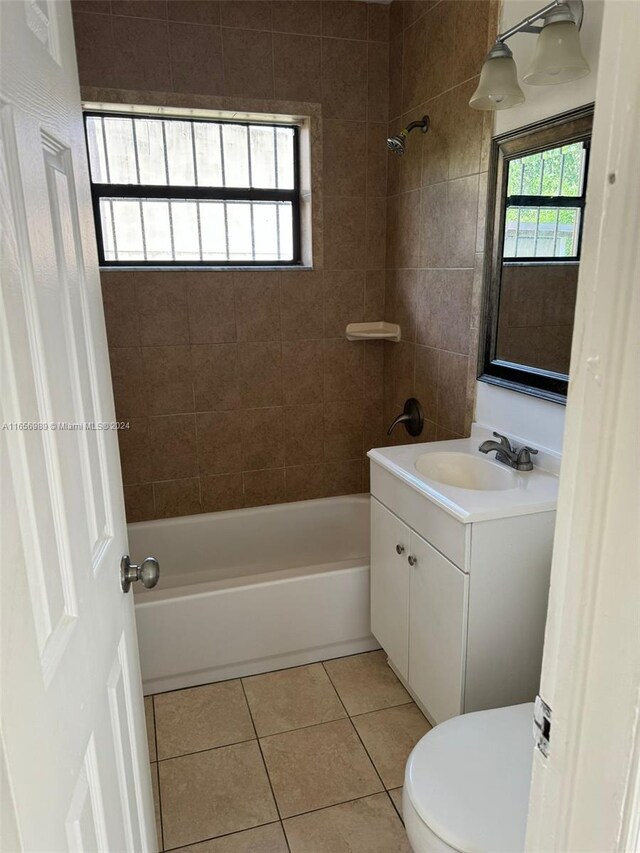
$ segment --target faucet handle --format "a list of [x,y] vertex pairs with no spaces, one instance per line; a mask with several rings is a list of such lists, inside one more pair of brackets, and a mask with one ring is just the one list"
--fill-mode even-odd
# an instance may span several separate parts
[[507,450],[512,451],[513,449],[508,438],[505,436],[493,430],[493,436],[499,439],[500,444]]
[[529,471],[533,469],[533,464],[531,460],[531,455],[537,454],[538,450],[527,446],[523,446],[517,450],[517,455],[514,466],[517,470],[524,471]]
[[523,446],[518,449],[518,461],[528,461],[529,456],[538,454],[538,450],[527,446]]
[[409,398],[404,405],[403,412],[395,418],[387,431],[387,435],[390,435],[396,426],[400,423],[404,423],[407,431],[413,437],[420,435],[423,429],[424,421],[424,417],[421,405],[417,399],[413,398]]

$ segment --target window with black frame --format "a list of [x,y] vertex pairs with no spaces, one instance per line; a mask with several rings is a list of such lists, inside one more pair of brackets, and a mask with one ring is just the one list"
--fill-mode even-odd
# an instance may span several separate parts
[[586,191],[586,177],[588,150],[588,141],[582,140],[508,160],[508,170],[503,257],[505,265],[514,260],[520,263],[559,260],[579,260]]
[[300,212],[297,127],[289,125],[86,112],[85,122],[100,265],[107,266],[280,266],[300,264]]

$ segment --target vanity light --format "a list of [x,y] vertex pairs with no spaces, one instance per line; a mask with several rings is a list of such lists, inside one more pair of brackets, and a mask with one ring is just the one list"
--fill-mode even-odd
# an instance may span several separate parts
[[479,84],[469,103],[471,107],[480,110],[495,110],[506,109],[523,102],[525,97],[519,85],[517,77],[517,68],[511,52],[507,45],[501,42],[496,42],[487,56],[481,71]]
[[[583,0],[554,0],[547,5],[498,36],[483,65],[478,86],[469,103],[472,108],[483,110],[495,110],[506,109],[523,102],[525,98],[518,83],[516,66],[511,51],[504,42],[519,32],[525,32],[539,34],[532,65],[523,78],[529,85],[545,85],[569,82],[589,74],[590,69],[581,49],[578,31],[581,27],[584,13]],[[542,26],[533,24],[537,20],[543,20]]]
[[590,67],[582,52],[578,28],[569,8],[561,3],[557,9],[545,16],[543,27],[538,37],[532,64],[522,80],[530,85],[545,85],[569,82],[589,74]]

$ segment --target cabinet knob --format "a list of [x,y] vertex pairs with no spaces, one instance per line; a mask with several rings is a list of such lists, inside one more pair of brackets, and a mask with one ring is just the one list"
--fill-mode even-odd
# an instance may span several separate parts
[[414,555],[409,555],[408,557],[408,561],[409,565],[413,567],[417,564],[417,559]]
[[403,545],[399,544],[397,544],[396,547],[396,551],[398,555],[402,555],[404,553],[405,549]]

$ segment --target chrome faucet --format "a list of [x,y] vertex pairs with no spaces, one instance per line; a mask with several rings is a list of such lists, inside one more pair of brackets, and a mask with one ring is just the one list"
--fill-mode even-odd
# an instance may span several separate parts
[[539,450],[524,446],[520,448],[512,447],[508,438],[496,432],[492,433],[500,441],[486,440],[479,447],[480,452],[485,453],[495,451],[497,460],[519,471],[529,471],[533,469],[533,464],[530,456],[537,454]]

